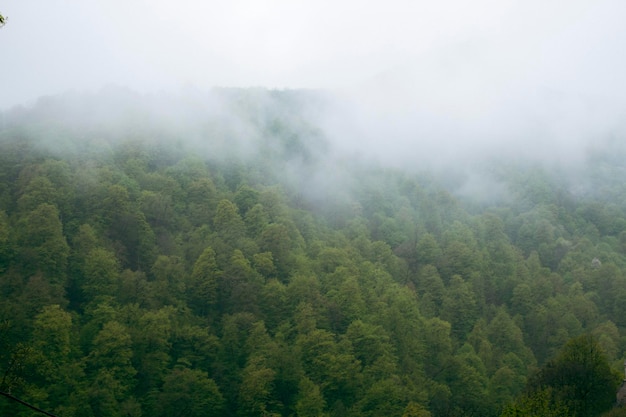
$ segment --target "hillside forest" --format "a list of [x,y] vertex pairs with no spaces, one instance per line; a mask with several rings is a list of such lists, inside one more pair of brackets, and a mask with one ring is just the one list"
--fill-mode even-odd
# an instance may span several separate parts
[[[390,166],[335,152],[332,137],[314,121],[326,98],[318,92],[223,89],[177,96],[139,94],[113,89],[94,94],[69,94],[43,98],[28,107],[17,107],[1,113],[0,144],[0,390],[60,417],[219,416],[346,417],[375,416],[421,417],[468,416],[624,416],[626,412],[614,405],[623,376],[626,342],[626,151],[619,137],[596,138],[575,170],[530,160],[487,159],[472,166],[496,191],[478,196],[461,191],[466,172],[452,169],[436,173],[416,167]],[[8,398],[0,397],[0,416],[42,415]]]

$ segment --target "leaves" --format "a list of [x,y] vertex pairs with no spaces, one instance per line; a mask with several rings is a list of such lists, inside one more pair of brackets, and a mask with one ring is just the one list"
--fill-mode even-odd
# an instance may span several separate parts
[[159,396],[157,416],[170,417],[180,417],[221,416],[224,401],[222,396],[216,383],[200,370],[190,369],[182,367],[176,367],[164,379],[163,387]]
[[[621,368],[626,322],[626,211],[622,173],[613,165],[602,162],[612,178],[591,166],[586,168],[604,181],[598,191],[576,194],[544,168],[489,166],[510,191],[509,199],[490,206],[475,205],[445,188],[439,177],[345,160],[340,168],[323,159],[327,153],[315,129],[293,107],[299,92],[219,90],[228,106],[263,134],[251,135],[249,156],[223,158],[220,151],[238,146],[241,129],[231,129],[229,117],[205,115],[198,131],[155,128],[130,93],[118,101],[120,117],[134,119],[121,129],[98,123],[69,127],[62,100],[53,98],[16,113],[6,112],[7,126],[0,134],[0,315],[12,325],[0,328],[0,375],[2,384],[63,415],[79,417],[156,415],[409,416],[590,415],[605,409],[616,393],[611,364]],[[590,348],[577,336],[592,332],[598,345]],[[305,164],[302,176],[280,156]],[[98,114],[98,94],[84,112]],[[0,405],[0,414],[17,415],[14,407]],[[280,112],[265,106],[280,103]],[[601,347],[609,359],[596,354]],[[67,143],[68,153],[57,149]]]
[[604,354],[595,340],[589,335],[583,335],[569,341],[560,352],[556,358],[545,365],[531,384],[539,388],[550,388],[556,399],[566,404],[573,414],[577,416],[595,416],[611,408],[615,400],[615,393],[619,383],[619,377],[610,367]]

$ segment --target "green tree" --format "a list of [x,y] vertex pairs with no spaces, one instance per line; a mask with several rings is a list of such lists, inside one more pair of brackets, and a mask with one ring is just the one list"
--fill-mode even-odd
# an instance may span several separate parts
[[234,196],[234,201],[237,205],[241,213],[245,215],[247,214],[248,210],[258,203],[259,192],[247,185],[242,185],[238,187],[238,188]]
[[108,187],[104,196],[100,209],[106,222],[108,237],[114,242],[116,255],[121,260],[124,267],[129,267],[135,270],[146,270],[153,265],[156,255],[156,240],[154,232],[146,220],[144,213],[140,211],[138,205],[132,200],[128,189],[124,185],[116,184]]
[[132,391],[135,385],[136,371],[131,362],[133,354],[131,337],[126,327],[116,321],[108,321],[93,340],[92,350],[87,358],[87,372],[91,377],[91,382],[86,392],[93,414],[97,416],[119,416],[124,405],[133,400]]
[[119,283],[119,263],[115,256],[110,252],[101,248],[96,248],[87,255],[84,262],[84,282],[81,289],[89,302],[99,296],[115,296]]
[[335,341],[333,334],[325,330],[314,329],[306,334],[300,334],[296,339],[296,346],[301,355],[301,364],[306,374],[314,383],[319,385],[328,404],[333,404],[338,400],[347,406],[353,402],[361,381],[360,374],[361,364],[353,355],[347,343],[340,344]]
[[147,221],[153,228],[157,229],[166,230],[173,227],[176,223],[176,213],[173,206],[172,196],[168,194],[152,192],[150,191],[143,191],[139,201],[141,209],[144,214]]
[[260,236],[263,231],[269,223],[269,216],[267,212],[261,204],[255,204],[252,208],[248,209],[245,215],[245,222],[249,236],[254,237]]
[[[339,332],[343,332],[352,321],[365,317],[366,307],[358,281],[354,276],[348,276],[344,279],[342,279],[339,288],[328,291],[327,296],[330,305],[327,308],[331,317],[331,323],[334,329]],[[333,275],[344,275],[345,269],[340,267]]]
[[259,238],[259,245],[262,251],[271,253],[277,271],[278,277],[285,281],[288,275],[292,265],[291,260],[291,251],[293,247],[288,228],[282,224],[271,223],[265,227]]
[[238,415],[242,417],[264,416],[268,414],[272,407],[272,394],[275,376],[276,374],[274,370],[266,366],[264,358],[254,355],[249,360],[247,365],[242,372],[242,381],[239,389],[238,402]]
[[246,311],[257,313],[259,308],[258,299],[260,293],[263,285],[263,278],[251,267],[250,263],[239,249],[233,251],[228,267],[224,271],[221,277],[218,295],[219,293],[220,311],[225,312]]
[[418,403],[410,401],[403,412],[402,417],[431,417],[431,414],[425,407]]
[[138,389],[142,394],[156,388],[162,379],[171,360],[169,353],[171,348],[172,322],[171,318],[174,313],[173,307],[164,307],[160,309],[142,312],[137,310],[137,315],[141,314],[133,323],[131,334],[133,342],[133,361],[137,370]]
[[27,275],[32,275],[39,271],[47,277],[52,284],[61,286],[65,284],[67,263],[69,252],[69,247],[64,236],[58,210],[55,206],[45,203],[26,213],[17,223],[17,241],[19,258]]
[[291,319],[291,311],[289,308],[287,298],[287,287],[276,279],[270,279],[263,287],[259,301],[261,310],[264,316],[264,320],[269,329],[273,329],[281,323]]
[[34,324],[33,339],[35,348],[41,351],[51,371],[50,377],[59,370],[67,360],[71,350],[71,341],[72,319],[70,314],[62,310],[59,305],[50,305],[44,307],[40,313],[36,316]]
[[424,369],[428,377],[435,378],[441,375],[449,364],[452,353],[452,341],[450,336],[451,328],[450,323],[435,317],[425,321],[423,334],[425,349]]
[[90,253],[99,246],[99,241],[96,230],[90,224],[83,224],[78,227],[77,231],[73,236],[71,240],[71,251],[68,260],[68,266],[69,282],[67,288],[69,301],[74,305],[78,305],[84,301],[84,292],[82,287],[85,282],[85,261]]
[[276,269],[273,261],[273,257],[271,252],[261,252],[253,255],[253,259],[254,269],[262,275],[267,278],[272,277],[275,273]]
[[298,386],[298,394],[295,409],[297,417],[324,417],[327,415],[324,411],[326,404],[320,390],[319,386],[306,377],[302,377]]
[[83,368],[79,362],[74,359],[72,352],[76,347],[72,342],[73,323],[70,313],[64,311],[57,305],[50,305],[44,307],[35,318],[33,329],[32,353],[36,361],[35,373],[39,380],[35,380],[35,375],[30,375],[29,382],[39,384],[43,395],[44,392],[47,400],[39,399],[38,405],[47,410],[61,409],[70,405],[70,397],[74,391],[80,389],[80,383],[84,378]]
[[186,275],[185,266],[182,259],[177,256],[171,256],[159,255],[152,266],[151,271],[154,278],[153,286],[154,290],[154,294],[160,305],[175,305],[180,303],[185,294],[185,287]]
[[441,260],[438,266],[444,278],[449,281],[454,275],[459,275],[466,279],[470,277],[471,273],[475,271],[478,263],[478,256],[476,252],[471,249],[468,245],[458,240],[452,240],[451,242],[444,246]]
[[454,275],[451,279],[448,290],[443,300],[441,311],[441,318],[450,322],[452,326],[452,336],[458,341],[463,341],[468,332],[471,331],[478,314],[475,296],[469,284],[459,275]]
[[535,360],[533,355],[529,348],[525,345],[522,332],[504,308],[499,308],[495,316],[486,328],[486,334],[489,341],[493,347],[491,362],[497,368],[503,366],[503,362],[508,354],[514,354],[520,358],[526,364],[526,368],[534,365]]
[[445,286],[435,266],[429,264],[419,269],[417,289],[421,296],[420,305],[420,311],[426,316],[431,317],[435,317],[439,316],[446,290],[445,291]]
[[211,223],[215,215],[215,208],[217,204],[218,192],[214,182],[208,177],[204,177],[193,181],[185,188],[187,192],[187,196],[185,200],[188,206],[187,208],[188,218],[192,225],[197,226]]
[[345,336],[350,342],[353,349],[353,353],[360,362],[363,367],[363,372],[374,380],[377,380],[397,373],[397,359],[392,345],[389,338],[384,329],[380,326],[365,323],[359,319],[351,323],[346,331]]
[[452,359],[451,363],[447,368],[447,381],[452,394],[450,411],[458,413],[462,410],[462,415],[467,416],[482,416],[491,415],[493,411],[487,397],[487,389],[488,381],[484,365],[472,347],[468,344],[464,344],[459,351]]
[[521,392],[525,384],[526,379],[522,376],[518,375],[517,372],[507,366],[503,366],[497,370],[489,380],[489,397],[495,407],[500,407],[505,404],[511,404],[516,396]]
[[420,265],[436,265],[441,257],[441,249],[434,236],[432,233],[425,233],[419,240],[416,245],[417,259]]
[[176,366],[169,374],[164,377],[162,389],[158,396],[158,416],[167,417],[190,417],[219,416],[223,415],[223,408],[224,400],[216,383],[204,372],[198,369],[190,369],[180,366]]
[[605,355],[596,341],[591,335],[583,335],[569,341],[559,353],[557,357],[544,365],[536,377],[530,381],[530,386],[536,390],[551,389],[556,401],[560,401],[568,407],[574,416],[581,417],[591,417],[596,416],[611,408],[615,400],[615,393],[619,384],[620,376],[610,369]]
[[409,394],[407,388],[401,379],[395,375],[391,375],[385,378],[381,378],[374,381],[362,395],[360,401],[352,408],[358,410],[358,415],[373,417],[380,416],[401,415],[406,408],[408,402]]
[[547,389],[535,391],[530,394],[526,394],[520,397],[512,404],[506,406],[500,417],[573,417],[572,413],[565,404],[558,400],[555,401],[552,389],[548,388]]
[[11,252],[13,248],[10,243],[9,236],[10,231],[8,217],[4,211],[0,209],[0,273],[3,273],[9,265],[11,256]]
[[93,346],[88,358],[88,365],[90,369],[96,370],[105,369],[109,370],[116,379],[120,381],[124,381],[124,384],[132,384],[136,372],[131,363],[132,353],[132,344],[131,337],[126,327],[116,321],[108,321],[103,327],[93,340]]
[[48,178],[41,176],[37,176],[32,179],[24,189],[23,193],[17,200],[18,209],[23,212],[34,210],[38,205],[46,203],[55,205],[58,209],[57,200],[57,192],[52,183]]
[[234,203],[229,200],[223,199],[218,203],[214,221],[213,221],[215,230],[222,239],[229,245],[234,247],[239,240],[245,236],[245,225],[239,213],[239,209]]
[[192,270],[187,287],[187,297],[190,307],[198,314],[205,317],[217,302],[219,280],[221,273],[218,268],[214,250],[210,247],[206,247],[195,263]]

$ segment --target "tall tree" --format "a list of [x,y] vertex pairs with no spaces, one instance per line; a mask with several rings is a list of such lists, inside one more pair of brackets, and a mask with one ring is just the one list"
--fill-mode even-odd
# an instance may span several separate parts
[[210,247],[206,247],[195,263],[187,286],[187,296],[191,308],[199,315],[204,316],[216,305],[217,301],[219,280],[221,273],[218,269],[214,250]]
[[325,417],[326,415],[324,411],[326,403],[321,393],[319,386],[312,381],[308,377],[303,377],[300,381],[298,388],[298,395],[295,407],[297,417]]
[[615,393],[619,384],[620,376],[611,369],[604,354],[595,339],[590,335],[586,334],[570,340],[559,353],[557,357],[547,363],[530,383],[531,388],[540,390],[551,389],[555,399],[565,404],[575,417],[596,417],[612,407],[615,401]]
[[190,369],[180,366],[176,366],[169,374],[164,377],[161,391],[158,395],[158,407],[157,416],[168,417],[181,417],[222,416],[224,400],[216,383],[203,371],[196,369]]
[[18,222],[17,227],[17,240],[19,258],[26,274],[30,275],[40,272],[48,278],[52,284],[61,286],[65,284],[67,263],[69,248],[64,235],[58,209],[52,205],[43,202],[33,210],[24,214]]

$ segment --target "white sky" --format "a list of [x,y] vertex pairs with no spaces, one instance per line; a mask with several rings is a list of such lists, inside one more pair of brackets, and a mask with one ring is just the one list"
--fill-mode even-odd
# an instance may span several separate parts
[[163,89],[169,90],[190,84],[203,88],[214,86],[262,86],[276,88],[313,88],[356,89],[383,81],[416,94],[439,94],[438,100],[446,103],[460,92],[472,102],[484,88],[491,94],[508,94],[513,85],[547,87],[570,92],[623,98],[626,94],[626,0],[473,0],[388,0],[384,1],[324,0],[177,0],[7,0],[0,3],[0,12],[10,20],[0,31],[0,108],[31,101],[43,94],[53,94],[70,90],[97,90],[108,83],[123,85],[142,91]]

